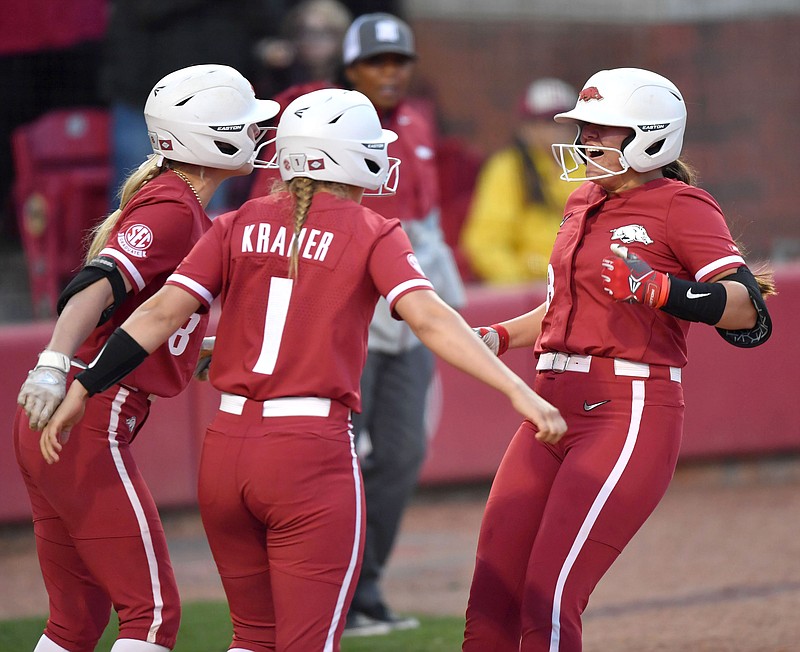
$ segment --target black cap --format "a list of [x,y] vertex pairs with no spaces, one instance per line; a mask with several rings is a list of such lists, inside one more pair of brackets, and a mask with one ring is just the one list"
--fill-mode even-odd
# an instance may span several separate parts
[[413,34],[409,25],[395,16],[387,13],[374,13],[363,15],[354,20],[345,34],[343,45],[343,62],[347,66],[358,60],[385,53],[394,53],[404,55],[412,58],[416,57]]

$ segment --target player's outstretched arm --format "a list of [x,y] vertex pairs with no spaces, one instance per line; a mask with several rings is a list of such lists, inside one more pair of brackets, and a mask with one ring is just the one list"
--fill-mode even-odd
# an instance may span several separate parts
[[434,292],[427,290],[418,290],[405,295],[398,300],[395,306],[398,313],[409,325],[422,342],[437,355],[450,364],[502,392],[508,397],[515,409],[538,428],[537,438],[545,442],[554,443],[560,439],[566,431],[566,424],[557,409],[539,396],[520,378],[501,362],[481,341],[460,315],[441,300]]
[[51,464],[57,461],[70,429],[82,418],[85,401],[88,397],[111,386],[132,371],[151,353],[174,333],[199,308],[200,302],[189,293],[177,287],[168,285],[164,287],[135,311],[110,337],[101,353],[90,367],[76,376],[63,402],[56,411],[40,437],[40,446],[44,459]]
[[27,414],[30,429],[38,431],[42,430],[66,393],[66,380],[70,365],[70,360],[78,348],[97,325],[102,312],[113,300],[112,288],[107,279],[101,279],[72,296],[66,304],[57,321],[49,343],[39,357],[38,363],[29,373],[18,394],[17,401]]
[[500,356],[509,349],[533,346],[541,331],[541,325],[546,309],[546,304],[542,303],[535,309],[517,317],[489,326],[474,327],[473,331],[482,339],[484,343],[496,356]]

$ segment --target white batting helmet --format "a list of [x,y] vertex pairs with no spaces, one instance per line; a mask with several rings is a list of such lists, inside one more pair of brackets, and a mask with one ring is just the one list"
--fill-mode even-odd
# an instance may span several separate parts
[[145,105],[144,113],[153,151],[171,160],[224,169],[237,169],[254,161],[256,144],[250,133],[251,125],[273,118],[279,111],[279,104],[271,100],[258,100],[250,83],[235,69],[226,65],[206,64],[184,68],[171,73],[160,80],[151,91]]
[[687,117],[686,105],[680,92],[674,84],[663,76],[647,70],[635,68],[619,68],[599,71],[590,77],[579,94],[574,109],[555,115],[556,122],[577,124],[579,132],[574,145],[553,145],[555,157],[563,165],[563,149],[570,149],[575,152],[576,160],[585,160],[579,140],[581,123],[632,128],[634,135],[624,142],[620,153],[624,171],[629,167],[639,172],[645,172],[659,168],[676,160],[681,153]]
[[317,180],[339,182],[375,191],[379,194],[392,194],[396,188],[397,174],[393,176],[394,184],[387,187],[391,171],[396,171],[399,160],[387,156],[387,145],[397,139],[397,134],[382,127],[375,108],[366,96],[357,91],[331,88],[313,91],[294,100],[284,110],[277,129],[276,142],[277,164],[284,182],[300,176]]

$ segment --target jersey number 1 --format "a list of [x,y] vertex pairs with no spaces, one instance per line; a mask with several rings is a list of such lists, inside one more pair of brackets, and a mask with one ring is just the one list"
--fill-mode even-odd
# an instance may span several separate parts
[[294,282],[291,278],[271,277],[269,287],[269,292],[261,350],[258,359],[253,368],[254,372],[270,376],[274,371],[282,339]]

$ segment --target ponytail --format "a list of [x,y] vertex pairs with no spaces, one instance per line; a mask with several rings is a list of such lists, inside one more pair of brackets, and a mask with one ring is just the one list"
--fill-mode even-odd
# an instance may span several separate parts
[[677,159],[662,168],[663,177],[677,180],[693,186],[697,185],[697,175],[695,170],[687,163],[681,159]]

